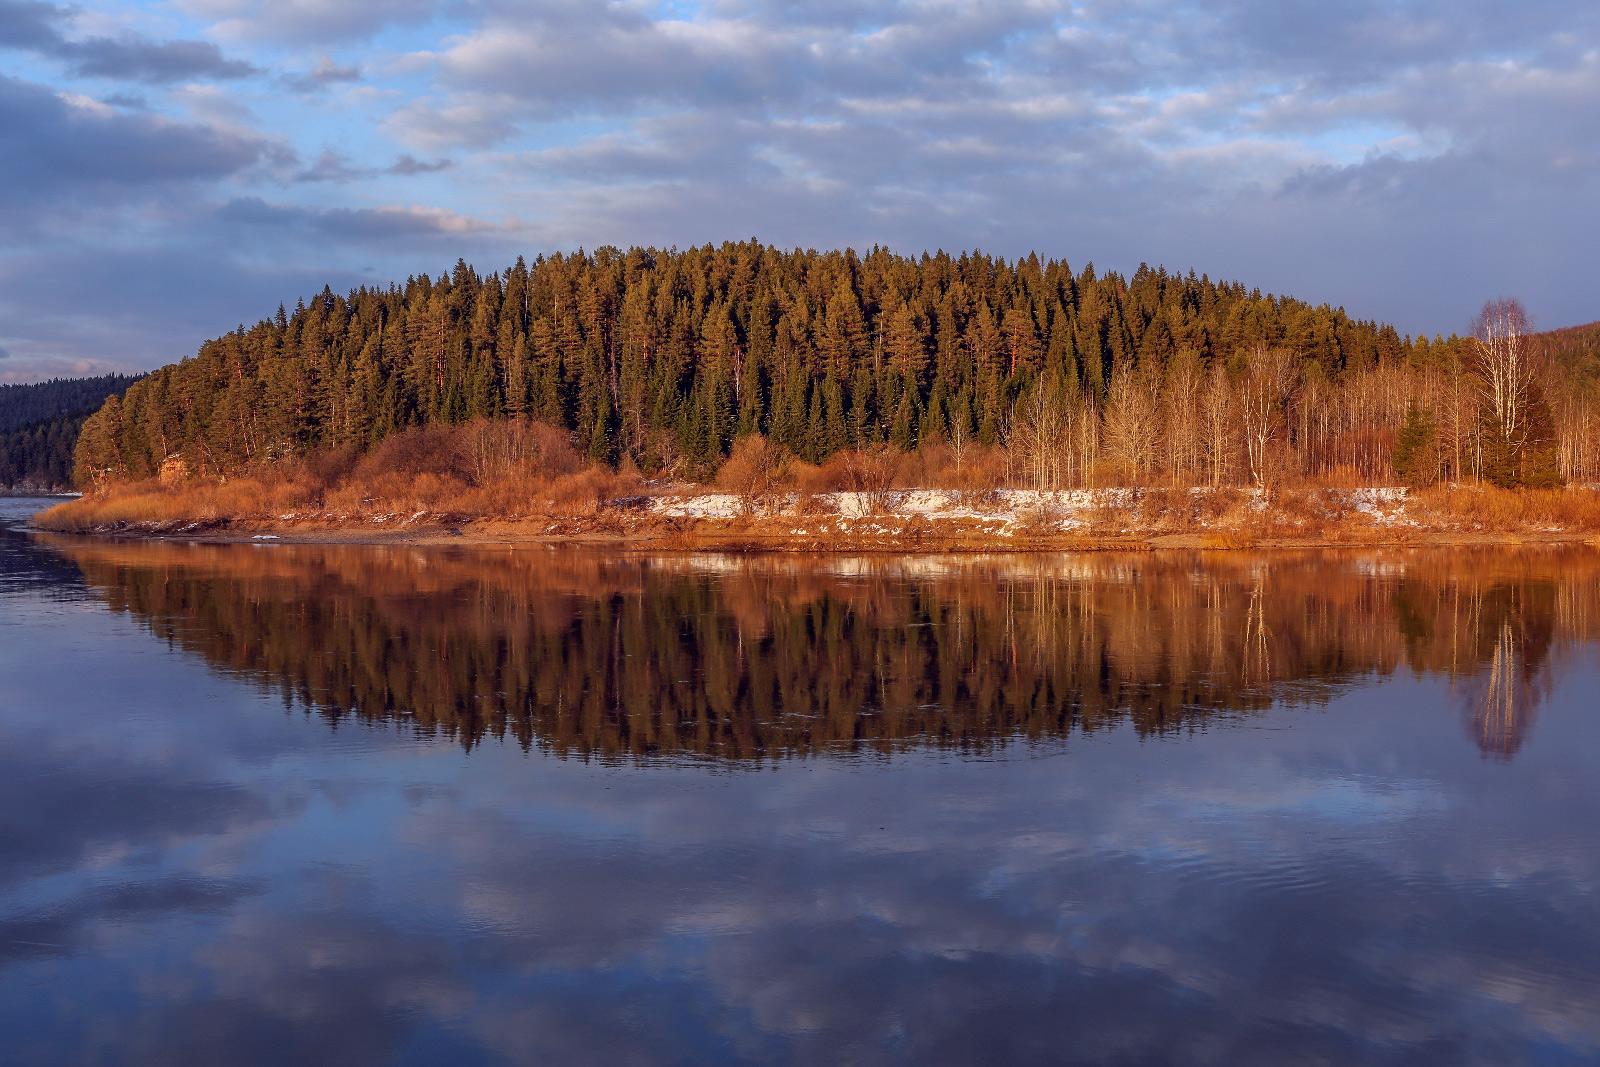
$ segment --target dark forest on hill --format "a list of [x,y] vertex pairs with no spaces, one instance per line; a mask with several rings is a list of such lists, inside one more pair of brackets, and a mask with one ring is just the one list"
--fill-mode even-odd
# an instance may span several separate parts
[[937,441],[1008,446],[1020,481],[1041,485],[1247,483],[1292,476],[1393,481],[1395,444],[1405,435],[1409,479],[1520,476],[1535,462],[1571,478],[1595,478],[1592,382],[1568,375],[1531,384],[1524,433],[1538,462],[1506,459],[1472,381],[1476,349],[1471,337],[1412,341],[1386,325],[1353,319],[1340,309],[1144,266],[1130,278],[1032,257],[1012,262],[982,254],[902,256],[889,252],[786,252],[753,242],[667,251],[610,248],[525,262],[483,277],[462,261],[446,274],[341,296],[332,292],[203,344],[197,355],[157,371],[88,422],[77,454],[79,480],[147,478],[176,456],[194,476],[232,475],[282,458],[336,449],[366,450],[404,427],[518,417],[560,427],[590,460],[700,478],[713,472],[740,437],[762,434],[783,453],[814,463],[843,450],[889,446],[906,452]]
[[0,488],[64,489],[73,485],[73,455],[81,427],[88,416],[100,408],[108,396],[120,396],[142,375],[113,374],[79,379],[57,379],[28,385],[0,385]]

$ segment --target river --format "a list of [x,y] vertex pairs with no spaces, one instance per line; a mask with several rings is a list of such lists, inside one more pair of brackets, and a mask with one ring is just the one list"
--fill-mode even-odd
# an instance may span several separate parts
[[1600,549],[1563,548],[805,558],[552,550],[141,543],[31,535],[22,524],[39,502],[0,500],[0,1061],[9,1064],[1594,1064],[1600,1054]]

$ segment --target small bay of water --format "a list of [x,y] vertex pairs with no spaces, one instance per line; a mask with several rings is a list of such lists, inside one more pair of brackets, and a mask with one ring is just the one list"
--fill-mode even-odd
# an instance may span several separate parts
[[194,545],[63,538],[22,528],[40,502],[0,500],[0,1064],[1594,1064],[1600,1050],[1600,550],[1557,548],[825,558],[620,554],[572,549]]

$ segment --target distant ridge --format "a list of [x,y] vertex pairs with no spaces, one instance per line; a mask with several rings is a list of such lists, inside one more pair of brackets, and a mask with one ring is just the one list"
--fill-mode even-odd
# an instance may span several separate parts
[[143,378],[145,374],[115,374],[77,378],[57,378],[33,384],[0,384],[0,432],[6,432],[59,417],[79,414],[97,409],[109,395],[122,395],[130,385]]
[[142,379],[144,375],[113,374],[82,378],[58,378],[42,383],[0,386],[0,488],[51,491],[72,488],[72,459],[82,423],[110,397],[124,395],[130,386]]
[[1542,332],[1534,336],[1543,352],[1565,370],[1591,376],[1600,373],[1600,321]]

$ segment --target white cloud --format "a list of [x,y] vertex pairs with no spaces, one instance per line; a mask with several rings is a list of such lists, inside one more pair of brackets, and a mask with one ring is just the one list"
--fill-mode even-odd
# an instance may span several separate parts
[[511,137],[518,131],[514,121],[521,111],[503,98],[474,94],[458,94],[445,100],[421,98],[412,100],[390,113],[382,122],[382,127],[400,143],[420,151],[440,152],[458,148],[488,148]]

